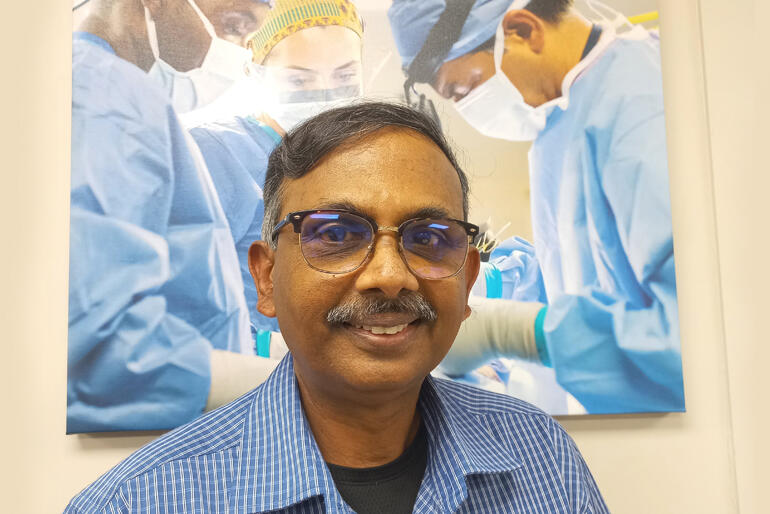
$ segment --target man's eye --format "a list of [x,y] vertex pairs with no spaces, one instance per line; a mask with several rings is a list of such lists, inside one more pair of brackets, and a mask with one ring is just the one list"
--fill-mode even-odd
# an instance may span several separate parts
[[228,23],[223,26],[225,36],[226,35],[230,35],[237,36],[243,35],[240,33],[242,32],[239,25],[235,23]]
[[341,242],[346,240],[350,234],[344,227],[338,226],[333,226],[335,227],[330,227],[321,232],[320,236],[324,239],[333,242]]
[[411,237],[412,243],[416,245],[433,247],[442,245],[447,242],[443,234],[439,232],[431,230],[424,230],[413,233]]
[[227,14],[224,14],[221,19],[222,23],[222,29],[225,35],[229,35],[242,37],[254,31],[255,25],[254,21],[250,16],[246,16],[238,13],[231,13]]
[[336,243],[357,241],[363,238],[363,234],[359,231],[350,230],[351,228],[341,224],[328,224],[318,228],[315,232],[315,238],[316,238],[324,242]]

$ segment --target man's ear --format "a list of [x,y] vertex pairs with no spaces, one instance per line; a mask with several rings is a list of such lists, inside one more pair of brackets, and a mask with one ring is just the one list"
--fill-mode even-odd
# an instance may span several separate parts
[[464,319],[467,319],[471,313],[471,308],[468,304],[468,300],[473,286],[478,276],[480,269],[480,255],[478,249],[474,246],[470,246],[466,260],[465,267],[466,289],[466,301]]
[[273,285],[272,273],[274,264],[274,252],[266,242],[262,241],[256,241],[249,247],[248,258],[249,269],[255,284],[258,295],[257,310],[262,314],[268,317],[276,317],[273,294],[274,290]]
[[544,47],[544,39],[545,24],[539,17],[526,10],[514,10],[506,13],[503,19],[502,24],[506,43],[510,41],[521,44],[527,44],[533,52],[537,54],[541,53]]

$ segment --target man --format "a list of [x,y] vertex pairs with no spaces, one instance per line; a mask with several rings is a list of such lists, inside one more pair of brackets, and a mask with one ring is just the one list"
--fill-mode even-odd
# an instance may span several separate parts
[[425,116],[404,106],[373,103],[335,109],[318,115],[288,134],[271,156],[265,186],[266,219],[261,240],[250,249],[250,264],[259,292],[259,311],[277,318],[291,352],[266,382],[237,401],[165,436],[135,454],[74,498],[66,512],[152,512],[159,509],[213,512],[452,512],[608,512],[599,492],[573,442],[549,416],[523,402],[428,376],[446,354],[463,320],[469,315],[468,296],[479,269],[479,253],[469,245],[479,228],[466,222],[468,183],[438,127]]
[[[212,177],[235,241],[247,303],[250,309],[252,326],[258,335],[258,349],[263,356],[276,355],[275,338],[270,346],[270,330],[277,330],[276,322],[255,312],[257,293],[248,268],[248,250],[252,242],[260,238],[263,212],[261,197],[268,157],[285,132],[315,113],[338,104],[340,100],[359,98],[361,94],[361,56],[363,25],[353,3],[346,0],[331,2],[319,0],[276,0],[260,29],[251,36],[250,43],[258,87],[246,91],[247,96],[260,96],[262,113],[245,112],[241,115],[192,127],[190,132],[201,150]],[[250,100],[244,99],[243,105],[250,105]],[[253,382],[245,391],[257,384]]]
[[[573,9],[569,0],[479,0],[474,3],[437,1],[417,2],[395,0],[388,14],[409,80],[430,82],[436,91],[453,100],[459,113],[484,135],[511,140],[534,140],[530,155],[530,180],[534,244],[549,307],[523,323],[535,330],[540,361],[554,369],[558,382],[592,412],[679,411],[684,407],[659,51],[658,38],[638,27],[620,35],[617,30],[628,21],[616,12],[612,21],[593,24]],[[465,363],[470,367],[489,352],[472,349]],[[592,0],[591,8],[612,12]],[[464,362],[453,363],[454,370],[462,371]]]
[[[146,72],[154,65],[144,17],[150,14],[166,30],[187,34],[202,28],[200,17],[187,1],[119,0],[92,2],[90,13],[73,37],[73,82],[68,384],[67,431],[72,432],[173,428],[192,419],[210,408],[236,397],[229,392],[232,377],[255,375],[263,363],[254,354],[233,240],[203,160],[178,121],[168,95]],[[186,57],[201,63],[209,48],[202,44]],[[160,45],[169,66],[183,66],[172,59],[174,53]]]
[[[259,115],[238,116],[220,121],[205,123],[190,130],[206,161],[229,223],[238,254],[258,354],[269,359],[263,362],[265,371],[271,365],[276,365],[287,349],[280,336],[275,319],[263,316],[256,311],[257,293],[248,268],[248,250],[254,240],[259,239],[262,229],[263,213],[261,196],[268,156],[285,132],[316,113],[360,98],[362,91],[362,46],[363,24],[354,4],[346,0],[276,0],[263,25],[251,38],[249,45],[253,53],[254,71],[260,87],[245,91],[248,95],[261,96],[263,113]],[[512,341],[522,347],[522,340],[534,341],[534,334],[520,336],[521,330],[487,330],[489,316],[475,316],[463,329],[464,340],[472,341],[502,332],[511,337],[493,343],[502,346]],[[246,377],[240,387],[244,393],[265,378],[268,374]],[[490,310],[488,304],[478,306],[478,311]],[[534,305],[523,311],[538,311],[538,306]],[[533,341],[531,353],[535,354]]]

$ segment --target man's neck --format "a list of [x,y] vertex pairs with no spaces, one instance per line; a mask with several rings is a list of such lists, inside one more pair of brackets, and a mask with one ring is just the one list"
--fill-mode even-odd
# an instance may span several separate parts
[[422,381],[408,390],[397,393],[374,393],[362,399],[359,394],[340,394],[308,386],[298,373],[297,377],[303,407],[314,437],[325,460],[336,465],[354,468],[369,468],[389,463],[398,458],[415,438],[421,422],[417,404]]
[[592,24],[578,13],[571,11],[565,15],[549,36],[549,47],[552,72],[544,85],[544,95],[547,100],[551,100],[562,95],[561,87],[564,79],[568,72],[580,62],[584,48],[591,32]]
[[134,64],[146,72],[153,66],[154,60],[148,41],[143,11],[139,2],[126,2],[116,4],[111,10],[97,9],[83,20],[78,29],[95,35],[106,41],[114,50],[117,56]]

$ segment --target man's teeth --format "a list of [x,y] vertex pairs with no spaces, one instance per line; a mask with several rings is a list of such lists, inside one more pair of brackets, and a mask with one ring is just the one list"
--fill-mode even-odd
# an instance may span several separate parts
[[361,329],[369,331],[374,334],[386,334],[391,335],[396,334],[400,332],[406,328],[409,324],[402,324],[390,327],[377,326],[355,325],[355,327]]

